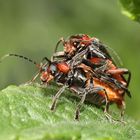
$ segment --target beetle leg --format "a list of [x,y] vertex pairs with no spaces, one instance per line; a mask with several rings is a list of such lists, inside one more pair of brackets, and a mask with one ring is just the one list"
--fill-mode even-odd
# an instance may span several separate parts
[[52,110],[54,110],[56,106],[57,102],[57,101],[62,93],[63,93],[66,87],[66,85],[62,86],[64,87],[61,87],[54,97],[52,102],[51,109]]
[[70,62],[70,66],[73,67],[76,62],[76,61],[81,60],[81,56],[82,57],[86,54],[88,50],[86,50],[88,49],[84,50],[77,54],[72,58]]
[[37,72],[37,73],[31,80],[27,82],[28,85],[33,83],[37,78],[39,76],[40,72]]
[[106,102],[104,110],[105,116],[106,116],[108,120],[113,120],[112,116],[109,114],[109,105],[110,105],[107,93],[105,89],[104,90],[105,94],[105,98]]
[[127,86],[125,87],[128,87],[131,79],[131,73],[128,69],[127,72],[126,70],[124,74],[127,74],[128,76],[127,82]]
[[58,52],[54,53],[52,57],[51,56],[51,61],[54,61],[55,59],[59,60],[57,59],[63,59],[61,58],[65,59],[65,56],[63,51]]
[[109,99],[107,93],[105,89],[101,87],[96,87],[93,91],[97,93],[101,91],[103,91],[105,94],[105,104],[104,113],[107,119],[111,121],[115,121],[113,122],[117,121],[109,114],[109,106],[110,104]]
[[112,74],[125,74],[129,71],[127,69],[123,68],[116,68],[118,69],[113,69],[112,71],[112,69],[107,71],[107,73]]
[[125,109],[121,109],[121,121],[125,120],[124,119]]
[[113,118],[108,112],[109,112],[109,106],[110,104],[109,99],[107,93],[105,89],[101,87],[96,87],[93,91],[93,92],[97,92],[95,93],[102,91],[105,93],[105,108],[103,109],[106,117],[108,118],[106,119],[112,120],[116,120],[114,119]]
[[63,45],[65,41],[63,37],[61,37],[59,41],[57,43],[54,50],[54,53],[56,53],[59,45],[62,41]]
[[[59,45],[62,42],[64,44],[65,41],[63,37],[62,38],[60,38],[60,40],[57,43],[55,47],[53,55],[51,59],[53,62],[55,57],[56,58],[59,57],[59,54],[58,55],[56,55],[57,54],[57,49],[58,49]],[[55,55],[56,55],[56,56]]]
[[106,94],[105,99],[106,99],[106,103],[104,111],[105,115],[109,121],[110,120],[112,122],[120,122],[124,124],[126,123],[123,119],[125,107],[125,103],[123,100],[121,106],[118,107],[121,108],[121,120],[115,119],[109,114],[109,105],[108,96],[105,90],[104,89],[105,92],[105,96]]
[[127,83],[127,87],[128,87],[131,79],[131,73],[128,69],[127,73],[128,75]]
[[125,101],[123,99],[121,102],[117,104],[118,108],[122,109],[121,110],[121,115],[120,113],[121,117],[120,121],[124,123],[125,123],[124,120],[124,116],[126,105],[125,106]]
[[121,122],[118,120],[113,118],[109,113],[109,106],[110,104],[108,96],[106,90],[101,88],[101,89],[99,90],[104,91],[105,95],[106,105],[105,103],[104,113],[107,119],[111,122]]
[[[102,88],[101,87],[95,87],[94,89],[93,87],[89,88],[89,89],[85,89],[85,91],[82,97],[81,97],[81,99],[78,105],[77,106],[75,117],[76,120],[79,120],[79,116],[80,116],[80,110],[86,98],[86,96],[89,92],[93,92],[93,94],[99,92],[99,91],[104,91],[106,95],[107,95],[106,91]],[[106,114],[108,114],[108,116],[110,115],[107,112],[109,107],[108,95],[106,99],[106,107],[105,110],[106,110]],[[108,117],[109,118],[109,117]],[[110,118],[111,118],[111,117]]]
[[123,75],[124,74],[128,74],[127,84],[127,88],[131,79],[131,73],[128,69],[122,68],[118,68],[114,70],[109,70],[107,71],[108,73],[113,75],[114,74],[118,74]]
[[86,98],[87,92],[85,92],[81,98],[81,99],[77,106],[75,115],[75,119],[78,120],[79,120],[80,112],[80,110]]

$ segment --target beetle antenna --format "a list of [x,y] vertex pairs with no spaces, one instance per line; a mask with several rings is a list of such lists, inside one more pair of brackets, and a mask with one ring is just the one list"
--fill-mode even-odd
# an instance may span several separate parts
[[[116,51],[110,47],[108,46],[104,46],[107,48],[114,54],[114,57],[115,55],[120,65],[123,66],[123,63],[120,57]],[[116,60],[112,57],[114,61]]]
[[42,60],[42,63],[45,59],[49,64],[51,64],[51,60],[50,60],[46,57],[45,56]]
[[39,65],[37,62],[27,57],[21,55],[15,54],[10,53],[12,54],[7,54],[3,56],[0,60],[0,63],[6,58],[10,56],[12,56],[20,58],[28,61],[29,62],[30,62],[37,66]]
[[63,37],[61,37],[59,41],[57,43],[55,48],[54,53],[56,53],[59,45],[62,41],[63,44],[65,41]]

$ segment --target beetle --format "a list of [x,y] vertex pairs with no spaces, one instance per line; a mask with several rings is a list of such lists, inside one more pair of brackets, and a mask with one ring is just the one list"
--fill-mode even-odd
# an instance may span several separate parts
[[72,69],[72,74],[71,71],[70,62],[64,61],[51,61],[46,57],[44,58],[48,63],[43,66],[41,70],[41,74],[40,78],[41,80],[44,84],[48,84],[51,80],[55,80],[57,83],[61,83],[63,85],[54,97],[53,102],[50,110],[54,110],[56,105],[57,100],[63,92],[64,91],[66,87],[75,92],[75,95],[81,98],[80,102],[77,106],[76,112],[75,119],[79,119],[79,117],[80,109],[85,100],[95,105],[100,107],[104,105],[105,103],[105,108],[104,112],[108,119],[113,118],[108,114],[109,106],[112,103],[116,103],[117,105],[121,110],[121,115],[123,118],[125,106],[124,95],[125,90],[121,88],[113,88],[108,84],[102,81],[97,77],[96,73],[94,73],[90,67],[85,65],[86,64],[76,64]]
[[[46,85],[52,80],[59,84],[61,82],[62,86],[55,96],[54,95],[53,102],[50,110],[54,110],[58,99],[65,89],[66,88],[70,89],[70,90],[74,91],[75,95],[79,97],[81,99],[76,109],[75,119],[79,119],[80,110],[85,100],[99,107],[105,106],[104,112],[106,117],[109,119],[114,120],[109,114],[108,112],[109,108],[109,104],[116,103],[117,105],[121,110],[121,116],[123,116],[125,107],[124,94],[125,90],[121,88],[120,89],[116,88],[113,88],[108,84],[100,80],[96,74],[92,71],[91,67],[87,66],[86,65],[81,63],[79,64],[74,64],[73,68],[70,67],[70,63],[72,63],[72,60],[66,61],[52,61],[50,60],[46,57],[44,57],[42,63],[38,65],[38,63],[26,57],[20,55],[14,54],[7,54],[9,55],[5,55],[2,59],[3,59],[9,56],[14,56],[22,58],[31,62],[36,65],[39,70],[39,74],[32,79],[32,81],[36,79],[38,75],[40,75],[40,79],[43,84]],[[46,63],[43,63],[45,59]]]

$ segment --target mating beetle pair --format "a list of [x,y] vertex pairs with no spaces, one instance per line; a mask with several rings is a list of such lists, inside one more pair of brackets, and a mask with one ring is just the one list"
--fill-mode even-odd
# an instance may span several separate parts
[[[106,90],[102,96],[103,97],[107,100],[105,109],[108,113],[108,108],[109,104],[113,102],[116,103],[121,110],[121,116],[123,116],[125,107],[124,97],[125,91],[130,98],[132,96],[131,95],[127,87],[128,87],[130,81],[131,75],[131,74],[127,69],[123,68],[118,68],[114,62],[108,51],[106,46],[101,43],[98,39],[94,37],[92,38],[87,35],[83,34],[78,34],[80,35],[75,35],[70,37],[66,40],[65,41],[62,37],[60,40],[57,44],[55,50],[55,52],[52,58],[52,60],[58,59],[65,61],[72,61],[70,65],[72,68],[74,63],[77,67],[80,63],[86,65],[82,68],[86,70],[85,66],[90,68],[90,74],[92,70],[93,74],[94,72],[93,79],[93,87],[96,87],[96,83],[95,76],[97,80],[98,78],[98,87],[102,88],[102,90]],[[62,52],[57,52],[58,47],[61,41],[64,47],[64,51]],[[99,104],[97,100],[94,98],[97,102],[98,103],[95,103],[93,99],[93,104],[97,104],[100,106],[103,104]],[[128,74],[128,78],[127,80],[124,78],[124,74]],[[98,92],[97,90],[98,95],[100,95],[100,91]],[[91,97],[94,95],[90,96]]]
[[[62,38],[57,44],[54,53],[50,61],[46,56],[43,60],[46,60],[46,62],[42,64],[38,64],[30,59],[29,58],[14,54],[9,54],[9,56],[17,56],[22,58],[27,59],[35,64],[39,67],[39,73],[32,79],[35,80],[40,73],[40,78],[43,84],[46,84],[53,80],[63,85],[58,92],[54,97],[52,105],[50,110],[54,110],[56,105],[57,100],[66,88],[68,88],[73,91],[74,91],[75,95],[81,98],[76,110],[75,119],[79,119],[80,109],[85,100],[96,105],[100,107],[105,105],[104,111],[107,118],[112,119],[108,112],[110,104],[115,103],[121,110],[121,117],[124,113],[125,105],[124,97],[125,91],[130,98],[131,95],[128,89],[129,81],[130,83],[131,73],[126,69],[122,68],[118,68],[114,62],[107,49],[97,38],[92,38],[87,35],[81,34],[72,36],[66,40]],[[64,51],[60,52],[56,52],[58,47],[61,42],[64,47]],[[128,74],[128,79],[126,80],[123,74]]]

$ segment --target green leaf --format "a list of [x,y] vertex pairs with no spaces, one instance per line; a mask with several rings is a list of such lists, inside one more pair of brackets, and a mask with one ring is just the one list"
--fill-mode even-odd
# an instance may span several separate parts
[[140,0],[120,0],[121,3],[123,7],[122,9],[122,13],[127,16],[133,20],[140,22]]
[[52,100],[53,95],[60,89],[56,86],[51,85],[46,88],[41,88],[37,85],[35,86],[10,86],[0,92],[0,140],[60,140],[109,140],[139,139],[139,132],[137,124],[139,123],[127,117],[127,124],[125,125],[118,123],[112,123],[107,120],[104,115],[101,109],[98,109],[93,106],[86,104],[85,103],[81,112],[80,121],[75,121],[74,118],[75,107],[79,100],[72,95],[71,92],[67,91],[61,97],[58,102],[56,110],[54,112],[50,111],[50,107]]

